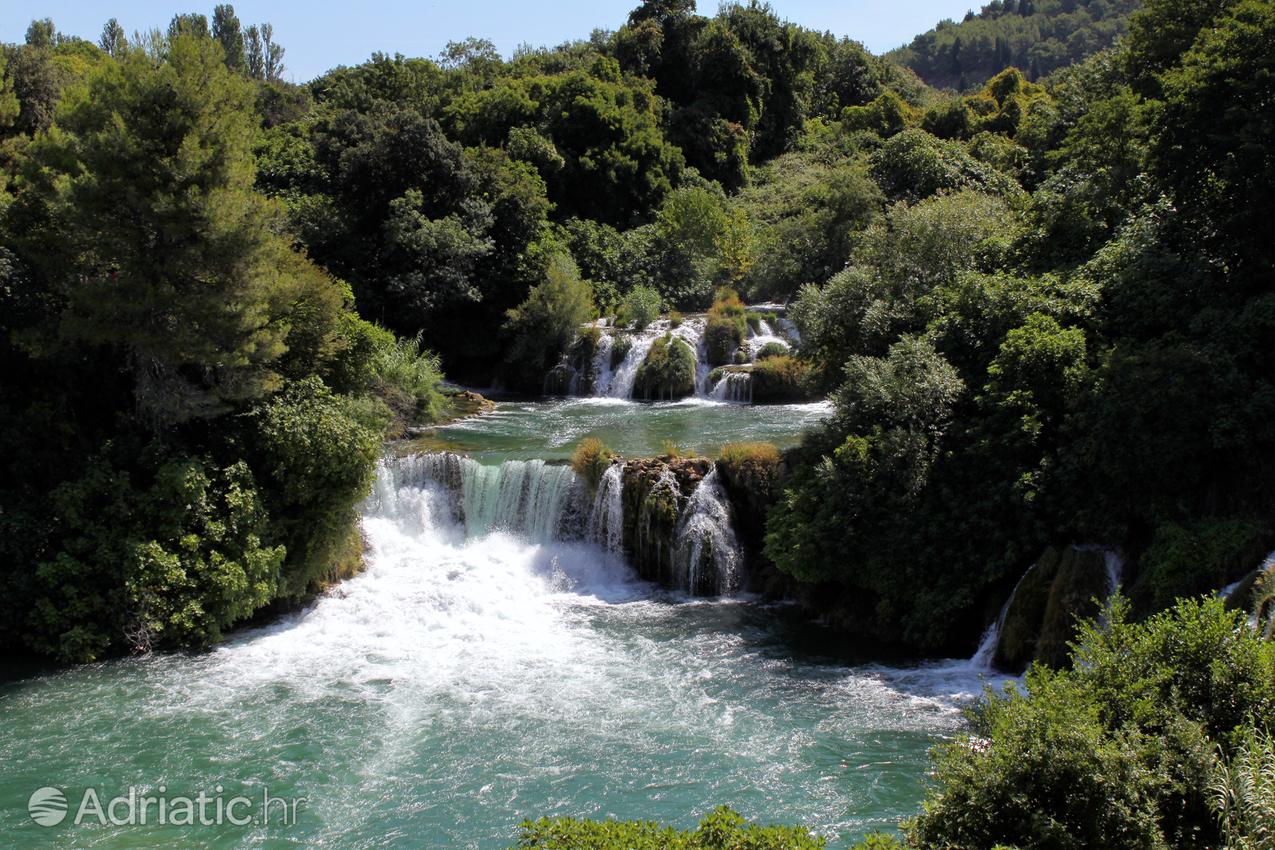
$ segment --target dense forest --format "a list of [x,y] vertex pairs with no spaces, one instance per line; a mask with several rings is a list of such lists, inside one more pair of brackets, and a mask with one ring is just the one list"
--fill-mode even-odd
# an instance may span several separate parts
[[1128,32],[1129,15],[1141,5],[1133,0],[995,0],[976,13],[969,11],[959,23],[947,19],[933,29],[915,37],[909,44],[887,54],[887,58],[913,70],[930,85],[965,91],[976,88],[1007,66],[1019,66],[1032,81],[1108,48]]
[[[297,86],[283,81],[284,50],[268,24],[244,27],[228,5],[129,38],[112,18],[97,44],[59,34],[47,19],[0,53],[0,565],[8,591],[0,608],[0,639],[6,648],[67,662],[216,642],[235,623],[294,604],[358,567],[360,546],[353,507],[367,491],[381,442],[411,423],[438,421],[457,404],[441,378],[533,394],[597,315],[640,326],[662,311],[708,311],[709,333],[741,333],[742,301],[784,303],[802,336],[795,358],[775,358],[775,395],[828,395],[834,413],[794,451],[765,458],[764,556],[794,595],[862,642],[929,656],[968,650],[1028,566],[1049,546],[1103,543],[1127,554],[1126,595],[1075,634],[1073,670],[1033,669],[1023,691],[986,703],[973,737],[941,751],[930,801],[905,835],[912,847],[1255,847],[1270,804],[1244,797],[1243,777],[1270,763],[1275,654],[1235,613],[1197,598],[1243,576],[1275,541],[1270,475],[1275,461],[1275,4],[1269,0],[1006,0],[878,58],[853,41],[786,22],[757,0],[698,15],[693,0],[645,0],[617,32],[503,58],[488,41],[456,41],[437,59],[379,55]],[[527,847],[599,846],[593,825],[550,822],[528,826]],[[628,826],[616,846],[728,846]],[[800,838],[749,831],[723,811],[700,830],[738,831],[757,846],[803,846]],[[648,397],[672,392],[680,352],[670,339],[667,372],[646,376]]]

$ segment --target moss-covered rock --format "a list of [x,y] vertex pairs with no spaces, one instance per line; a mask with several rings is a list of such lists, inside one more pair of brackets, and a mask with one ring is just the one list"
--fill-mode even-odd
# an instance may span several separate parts
[[1136,613],[1149,614],[1168,608],[1176,599],[1210,593],[1246,575],[1261,561],[1271,544],[1269,532],[1258,522],[1241,519],[1200,520],[1187,525],[1168,523],[1157,528],[1150,544],[1138,561],[1136,576],[1129,593]]
[[806,362],[787,354],[760,359],[751,366],[753,403],[766,403],[804,401],[813,397],[810,386],[810,369]]
[[596,379],[596,354],[602,331],[596,326],[587,327],[546,375],[542,390],[545,395],[588,395],[592,393]]
[[675,583],[675,558],[678,520],[688,498],[712,467],[712,461],[705,458],[664,457],[632,459],[625,463],[623,474],[624,547],[631,563],[642,578],[668,586]]
[[1094,616],[1109,589],[1104,553],[1096,547],[1048,548],[1024,576],[1015,591],[1001,627],[995,662],[1002,669],[1019,671],[1035,660],[1056,667],[1065,666],[1069,661],[1068,643],[1074,638],[1076,620]]
[[633,397],[651,400],[675,400],[694,394],[697,365],[695,353],[685,341],[669,333],[652,344],[636,375],[633,392]]

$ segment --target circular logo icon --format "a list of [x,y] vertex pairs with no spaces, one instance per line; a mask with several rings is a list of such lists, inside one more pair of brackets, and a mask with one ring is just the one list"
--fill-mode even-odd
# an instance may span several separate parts
[[36,824],[45,827],[57,826],[65,819],[68,807],[66,797],[61,789],[53,787],[43,787],[35,791],[30,797],[28,803],[29,814]]

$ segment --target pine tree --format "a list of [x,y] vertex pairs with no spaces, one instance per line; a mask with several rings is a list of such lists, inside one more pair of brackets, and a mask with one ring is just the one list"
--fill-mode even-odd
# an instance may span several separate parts
[[220,49],[212,40],[179,36],[171,40],[165,62],[156,63],[139,51],[129,51],[120,63],[110,63],[67,103],[60,148],[49,151],[53,163],[74,163],[60,192],[71,258],[64,335],[120,352],[132,374],[138,411],[155,427],[218,414],[235,404],[253,400],[281,385],[277,365],[293,336],[319,341],[308,343],[320,356],[341,301],[335,286],[279,237],[278,209],[254,190],[252,86],[223,66]]

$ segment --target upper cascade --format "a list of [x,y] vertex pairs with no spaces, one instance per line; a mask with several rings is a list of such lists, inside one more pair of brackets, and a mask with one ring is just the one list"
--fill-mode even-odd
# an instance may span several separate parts
[[[789,353],[800,338],[794,322],[773,312],[777,304],[749,308],[737,327],[747,329],[732,340],[727,350],[714,357],[709,344],[710,316],[700,315],[657,319],[638,330],[615,327],[604,318],[586,327],[559,363],[546,375],[544,392],[551,395],[627,398],[677,399],[689,396],[709,400],[751,403],[753,399],[751,370],[765,357]],[[722,354],[730,355],[724,364]]]
[[[367,515],[391,518],[413,530],[473,538],[495,533],[512,534],[533,543],[588,542],[614,554],[627,556],[644,578],[698,596],[729,595],[742,586],[742,557],[728,498],[711,461],[703,459],[613,462],[593,488],[567,464],[535,460],[512,460],[490,466],[451,452],[430,452],[383,459],[378,465],[375,486],[364,507]],[[649,569],[648,551],[667,553],[663,569]],[[654,489],[632,473],[650,470],[659,466]],[[650,522],[657,515],[664,524]]]

